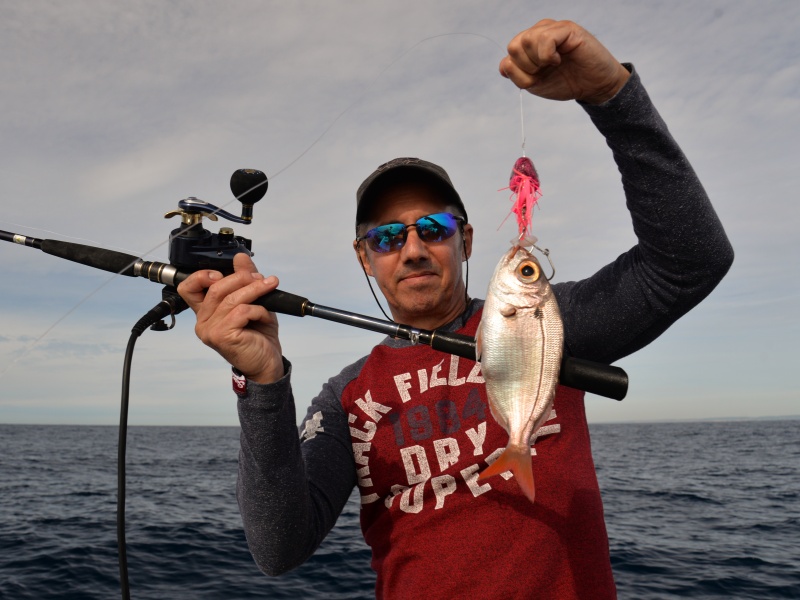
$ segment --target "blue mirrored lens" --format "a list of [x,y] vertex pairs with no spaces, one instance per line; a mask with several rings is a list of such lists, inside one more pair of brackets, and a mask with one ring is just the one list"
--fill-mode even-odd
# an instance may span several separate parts
[[407,233],[406,227],[402,224],[389,224],[377,227],[367,232],[365,237],[369,245],[374,251],[381,252],[387,252],[402,247],[404,241]]
[[388,224],[379,226],[368,231],[364,237],[372,250],[381,253],[393,251],[402,248],[408,235],[409,228],[416,227],[418,236],[425,242],[438,242],[448,239],[453,236],[458,227],[459,218],[449,213],[437,213],[422,217],[413,224],[407,226],[399,223]]
[[457,228],[457,220],[451,213],[439,213],[423,217],[416,222],[417,230],[418,234],[423,241],[434,242],[441,241],[450,238],[455,232]]

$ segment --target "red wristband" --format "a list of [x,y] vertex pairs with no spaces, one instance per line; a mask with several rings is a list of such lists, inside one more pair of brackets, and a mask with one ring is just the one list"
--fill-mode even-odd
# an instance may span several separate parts
[[232,366],[232,387],[234,392],[239,396],[247,396],[247,382],[246,378],[239,370]]

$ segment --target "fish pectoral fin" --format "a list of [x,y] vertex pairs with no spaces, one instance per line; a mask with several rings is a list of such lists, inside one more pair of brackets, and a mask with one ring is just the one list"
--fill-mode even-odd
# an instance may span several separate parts
[[503,304],[499,309],[499,311],[502,316],[507,318],[512,317],[517,313],[517,309],[515,306],[508,304]]
[[475,341],[475,361],[479,363],[482,355],[482,339],[483,337],[482,332],[482,328],[479,324],[476,334]]
[[532,469],[530,447],[526,445],[519,446],[513,445],[509,445],[497,459],[483,471],[478,475],[478,481],[482,481],[490,477],[509,471],[513,473],[522,491],[531,502],[534,502],[535,496],[535,487]]

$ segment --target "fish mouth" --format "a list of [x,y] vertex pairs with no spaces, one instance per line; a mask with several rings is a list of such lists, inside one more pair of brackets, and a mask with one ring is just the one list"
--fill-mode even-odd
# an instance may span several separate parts
[[523,249],[524,251],[524,248],[518,244],[514,244],[510,249],[506,255],[504,260],[509,261],[513,259],[513,258],[519,250]]

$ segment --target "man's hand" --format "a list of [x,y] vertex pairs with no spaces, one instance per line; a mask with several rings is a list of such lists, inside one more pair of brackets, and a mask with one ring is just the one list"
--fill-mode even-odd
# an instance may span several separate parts
[[557,21],[545,19],[514,37],[508,46],[508,55],[500,62],[500,72],[520,88],[543,98],[557,100],[579,100],[592,104],[600,104],[612,98],[624,85],[630,74],[597,39],[580,26],[570,21]]
[[272,276],[266,278],[258,272],[254,263],[247,254],[241,253],[234,256],[234,274],[223,278],[220,272],[205,270],[194,273],[178,286],[178,292],[196,314],[197,320],[195,330],[198,337],[251,380],[260,383],[272,383],[281,378],[284,374],[277,318],[264,307],[250,304],[259,297],[275,289],[278,285],[278,279]]

